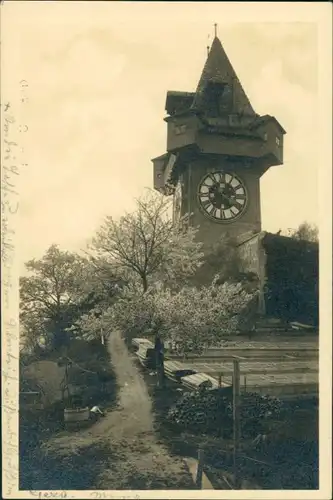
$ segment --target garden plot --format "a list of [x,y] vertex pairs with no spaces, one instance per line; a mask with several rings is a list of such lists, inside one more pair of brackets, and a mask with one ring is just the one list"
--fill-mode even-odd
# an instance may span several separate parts
[[214,348],[210,348],[205,351],[205,355],[209,355],[213,353],[221,353],[221,355],[226,351],[233,350],[252,349],[257,351],[268,350],[294,351],[310,349],[308,350],[318,349],[318,337],[292,338],[281,337],[277,338],[276,336],[272,337],[268,337],[266,338],[257,339],[235,338],[230,338],[223,341],[219,347]]
[[310,341],[300,340],[281,341],[283,340],[268,341],[258,340],[249,341],[241,339],[241,340],[225,341],[221,347],[223,349],[263,349],[267,349],[296,350],[300,348],[303,349],[312,349],[318,347],[318,342],[314,340]]
[[255,347],[261,344],[265,345],[266,347],[270,344],[274,344],[279,345],[283,344],[288,345],[293,344],[298,346],[309,345],[314,345],[318,344],[318,335],[297,335],[299,336],[290,335],[272,334],[258,335],[254,333],[252,338],[247,337],[243,335],[239,335],[237,336],[233,335],[226,338],[221,342],[221,347],[228,343],[232,344],[243,345],[247,344]]
[[[319,368],[318,365],[318,360],[298,361],[289,361],[285,362],[281,361],[264,361],[256,362],[245,360],[240,362],[240,370],[241,374],[257,374],[264,375],[279,374],[314,373],[318,373]],[[209,373],[216,372],[216,374],[221,373],[225,375],[231,375],[233,372],[233,363],[227,361],[218,363],[216,362],[198,362],[194,361],[185,365],[192,369],[201,372]]]
[[[289,385],[314,384],[318,384],[318,374],[314,373],[305,373],[301,374],[297,373],[290,373],[286,374],[246,374],[246,385],[252,387],[260,386],[277,385],[281,385],[285,386]],[[223,382],[232,383],[232,375],[223,377]],[[242,376],[241,379],[241,385],[243,385],[242,382]]]
[[[289,361],[280,361],[276,360],[268,361],[251,361],[250,358],[240,362],[241,381],[240,381],[242,390],[264,392],[268,394],[295,394],[316,393],[318,389],[318,378],[319,368],[317,359]],[[222,384],[232,384],[233,364],[231,360],[220,362],[215,361],[207,362],[201,361],[197,358],[186,362],[178,361],[165,361],[165,368],[166,374],[169,375],[173,372],[184,370],[192,370],[198,373],[207,374],[207,376],[212,377],[218,381],[220,374]]]

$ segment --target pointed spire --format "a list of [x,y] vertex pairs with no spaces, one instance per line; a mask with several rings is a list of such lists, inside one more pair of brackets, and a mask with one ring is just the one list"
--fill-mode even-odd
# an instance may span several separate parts
[[[228,108],[230,112],[256,115],[243,89],[231,64],[226,54],[218,37],[215,36],[199,81],[192,107],[193,108],[204,111],[205,108],[207,88],[209,83],[216,84],[220,84],[223,89],[222,98],[229,99],[229,103]],[[215,34],[217,25],[215,25]]]

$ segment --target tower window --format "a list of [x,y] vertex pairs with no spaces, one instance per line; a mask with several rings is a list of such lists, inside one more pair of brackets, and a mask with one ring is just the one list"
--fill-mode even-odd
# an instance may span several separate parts
[[180,135],[186,132],[186,128],[187,128],[185,124],[182,125],[176,126],[175,127],[175,133],[176,135]]
[[279,147],[280,143],[280,140],[277,136],[276,138],[276,143]]
[[224,85],[223,92],[221,96],[219,104],[221,114],[222,113],[223,114],[227,112],[232,110],[233,104],[233,91],[231,85]]
[[225,86],[222,82],[210,81],[207,85],[205,92],[206,104],[205,102],[207,112],[209,116],[214,117],[218,117],[220,114],[220,105]]
[[229,125],[232,126],[236,126],[240,123],[238,123],[239,119],[238,121],[238,116],[236,114],[232,114],[230,115],[229,116]]

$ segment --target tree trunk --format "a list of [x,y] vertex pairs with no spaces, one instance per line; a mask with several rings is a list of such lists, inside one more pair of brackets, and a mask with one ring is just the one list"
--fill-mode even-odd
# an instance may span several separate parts
[[145,274],[141,276],[143,289],[144,293],[148,290],[148,284],[147,277]]

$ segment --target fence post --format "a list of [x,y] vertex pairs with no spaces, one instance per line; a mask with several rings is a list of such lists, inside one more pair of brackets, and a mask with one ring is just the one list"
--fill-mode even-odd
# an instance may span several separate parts
[[202,482],[204,463],[204,450],[201,448],[199,448],[198,453],[198,462],[196,480],[196,485],[198,489],[202,489]]
[[244,375],[244,392],[246,392],[247,388],[247,382],[246,375]]
[[222,373],[219,373],[218,382],[218,387],[221,388],[222,386]]
[[240,437],[240,374],[239,361],[235,360],[233,362],[233,443],[234,447],[233,454],[233,465],[234,481],[235,489],[240,489],[239,465],[238,462],[239,451]]

